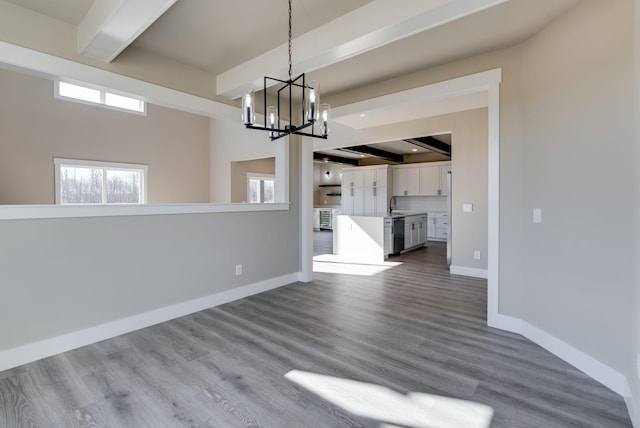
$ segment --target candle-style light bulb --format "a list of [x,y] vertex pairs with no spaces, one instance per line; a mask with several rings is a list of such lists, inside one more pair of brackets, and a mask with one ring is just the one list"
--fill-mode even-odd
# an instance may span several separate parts
[[319,115],[318,106],[320,99],[319,86],[319,82],[313,80],[308,83],[309,92],[307,110],[306,108],[307,116],[307,121],[311,122],[315,122],[319,119]]
[[321,104],[320,107],[321,126],[321,130],[322,136],[328,136],[329,134],[328,122],[330,114],[330,105],[328,104]]
[[270,137],[272,138],[276,137],[275,125],[276,123],[276,107],[274,106],[269,106],[267,109],[267,126],[271,129],[270,133]]
[[253,98],[254,92],[252,89],[248,89],[243,93],[242,104],[242,109],[243,121],[245,125],[252,125],[254,122],[254,113]]

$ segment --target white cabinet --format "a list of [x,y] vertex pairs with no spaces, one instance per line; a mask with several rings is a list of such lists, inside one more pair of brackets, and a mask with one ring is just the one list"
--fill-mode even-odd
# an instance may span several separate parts
[[448,213],[429,213],[428,217],[428,221],[427,240],[446,241],[448,237],[449,229],[449,220]]
[[422,215],[419,222],[420,229],[419,234],[419,243],[426,246],[427,240],[427,217],[426,215]]
[[448,173],[451,169],[450,165],[446,165],[442,166],[425,166],[420,168],[420,196],[432,196],[447,195],[447,177]]
[[386,188],[372,187],[374,188],[366,188],[362,189],[364,192],[364,216],[387,216],[387,209],[388,205]]
[[413,164],[409,166],[398,166],[393,168],[393,196],[433,196],[446,195],[447,174],[450,169],[450,164],[443,165],[439,162],[434,165],[428,164]]
[[418,196],[420,192],[420,169],[417,167],[411,167],[409,168],[397,168],[393,170],[393,196]]
[[420,168],[420,196],[435,196],[440,195],[441,188],[440,187],[440,168],[436,166],[426,166]]
[[405,250],[412,247],[413,246],[412,237],[413,229],[415,224],[406,222],[406,218],[405,220],[404,241],[404,248]]
[[394,240],[393,231],[393,219],[385,219],[384,224],[384,256],[386,257],[393,253]]
[[427,215],[421,215],[405,216],[405,243],[404,250],[426,244]]
[[343,181],[342,188],[342,210],[344,215],[367,216],[376,216],[380,217],[388,215],[388,206],[389,194],[386,187],[389,181],[390,170],[387,164],[383,166],[351,168],[343,169],[342,174]]
[[436,220],[435,213],[429,213],[427,219],[427,239],[430,240],[435,237],[435,222]]

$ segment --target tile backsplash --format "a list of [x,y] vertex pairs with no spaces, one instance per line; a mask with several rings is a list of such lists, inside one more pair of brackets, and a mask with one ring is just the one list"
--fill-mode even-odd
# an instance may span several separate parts
[[396,205],[395,209],[402,210],[421,211],[430,212],[447,211],[447,196],[396,196]]

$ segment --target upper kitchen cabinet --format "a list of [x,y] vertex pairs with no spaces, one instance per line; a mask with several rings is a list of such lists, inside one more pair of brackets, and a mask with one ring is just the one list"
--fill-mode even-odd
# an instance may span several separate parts
[[440,168],[436,166],[426,166],[420,168],[420,196],[436,196],[441,194],[440,173]]
[[388,165],[378,165],[372,166],[349,168],[342,169],[342,210],[343,214],[360,216],[386,216],[388,213],[388,202],[390,195],[387,187],[391,180],[390,176],[391,172]]
[[446,195],[447,174],[450,169],[450,162],[445,163],[437,162],[438,163],[418,164],[395,166],[393,168],[393,196],[433,196]]
[[420,196],[420,169],[417,167],[402,167],[393,169],[393,196]]

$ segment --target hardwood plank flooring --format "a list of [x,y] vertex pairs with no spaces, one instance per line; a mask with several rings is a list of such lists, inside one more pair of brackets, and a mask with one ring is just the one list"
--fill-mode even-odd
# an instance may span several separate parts
[[[35,427],[356,427],[405,426],[389,415],[383,420],[353,413],[290,381],[286,376],[292,369],[377,385],[410,397],[420,393],[451,397],[492,406],[494,414],[490,427],[632,427],[622,398],[523,337],[486,327],[486,281],[449,274],[445,264],[445,246],[438,244],[389,259],[396,266],[346,266],[338,260],[317,263],[323,267],[311,284],[294,284],[85,347],[0,373],[0,428]],[[331,253],[331,232],[314,233],[315,254]],[[340,267],[340,273],[330,273],[331,267]]]

